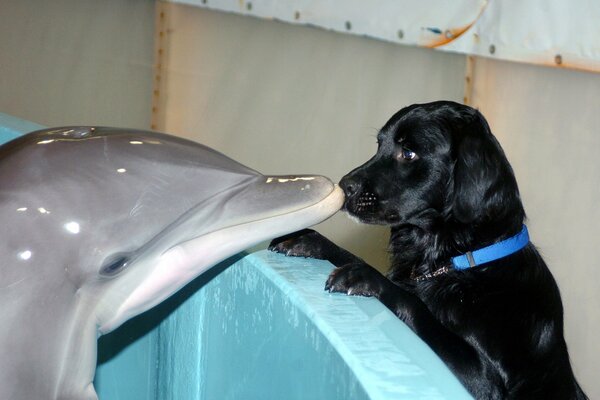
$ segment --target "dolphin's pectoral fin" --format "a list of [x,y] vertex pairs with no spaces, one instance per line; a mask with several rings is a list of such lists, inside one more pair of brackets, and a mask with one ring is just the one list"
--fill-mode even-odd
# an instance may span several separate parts
[[98,400],[98,398],[97,394],[93,385],[93,383],[90,383],[87,388],[84,399],[87,400]]
[[93,385],[93,383],[89,383],[83,390],[82,392],[78,393],[73,393],[58,395],[55,400],[99,400],[97,394]]

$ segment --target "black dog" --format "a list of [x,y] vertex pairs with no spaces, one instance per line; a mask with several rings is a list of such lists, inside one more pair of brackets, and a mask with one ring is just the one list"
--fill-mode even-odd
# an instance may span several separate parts
[[[359,258],[340,248],[316,232],[308,230],[274,240],[269,249],[291,255],[327,259],[336,266],[326,284],[326,291],[376,297],[415,331],[438,354],[476,399],[587,399],[573,375],[563,334],[563,311],[559,290],[549,270],[522,228],[525,216],[513,170],[483,116],[471,107],[444,101],[406,107],[394,115],[378,133],[378,151],[373,158],[344,177],[340,183],[346,195],[344,210],[364,223],[389,225],[391,229],[390,248],[392,265],[386,278]],[[483,253],[476,251],[495,244],[507,254],[495,254],[490,259],[476,260]],[[459,270],[453,258],[461,255],[468,268]],[[524,241],[515,248],[515,241]]]

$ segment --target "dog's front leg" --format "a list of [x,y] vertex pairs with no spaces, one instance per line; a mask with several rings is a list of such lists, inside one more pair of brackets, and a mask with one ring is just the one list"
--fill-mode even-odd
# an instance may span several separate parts
[[313,258],[327,260],[337,267],[349,264],[364,263],[361,259],[340,247],[316,231],[309,229],[305,229],[294,233],[274,239],[268,247],[269,250],[291,256]]
[[446,364],[476,399],[507,399],[506,385],[496,366],[483,354],[461,337],[447,328],[430,312],[425,303],[414,294],[396,285],[372,267],[364,263],[351,264],[335,269],[330,275],[324,288],[329,291],[345,293],[349,295],[371,296],[377,298],[411,328]]

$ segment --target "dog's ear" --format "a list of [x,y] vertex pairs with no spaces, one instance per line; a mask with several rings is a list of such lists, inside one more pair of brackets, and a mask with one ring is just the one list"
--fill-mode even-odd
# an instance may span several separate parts
[[466,224],[492,221],[496,218],[500,218],[510,211],[522,212],[522,207],[515,178],[511,168],[500,145],[492,134],[487,122],[480,112],[471,108],[466,108],[462,114],[458,123],[453,124],[453,156],[454,160],[453,185],[451,204],[451,215],[458,221]]

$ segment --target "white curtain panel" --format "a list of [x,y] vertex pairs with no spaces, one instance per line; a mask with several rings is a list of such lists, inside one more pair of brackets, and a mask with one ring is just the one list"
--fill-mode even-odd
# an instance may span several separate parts
[[336,31],[366,36],[402,44],[437,48],[442,50],[515,61],[587,70],[600,72],[600,49],[598,42],[600,35],[600,2],[593,0],[552,1],[544,0],[501,0],[457,0],[453,1],[437,0],[375,0],[366,2],[361,0],[170,0],[176,2],[224,11],[285,21],[296,24],[309,24]]

